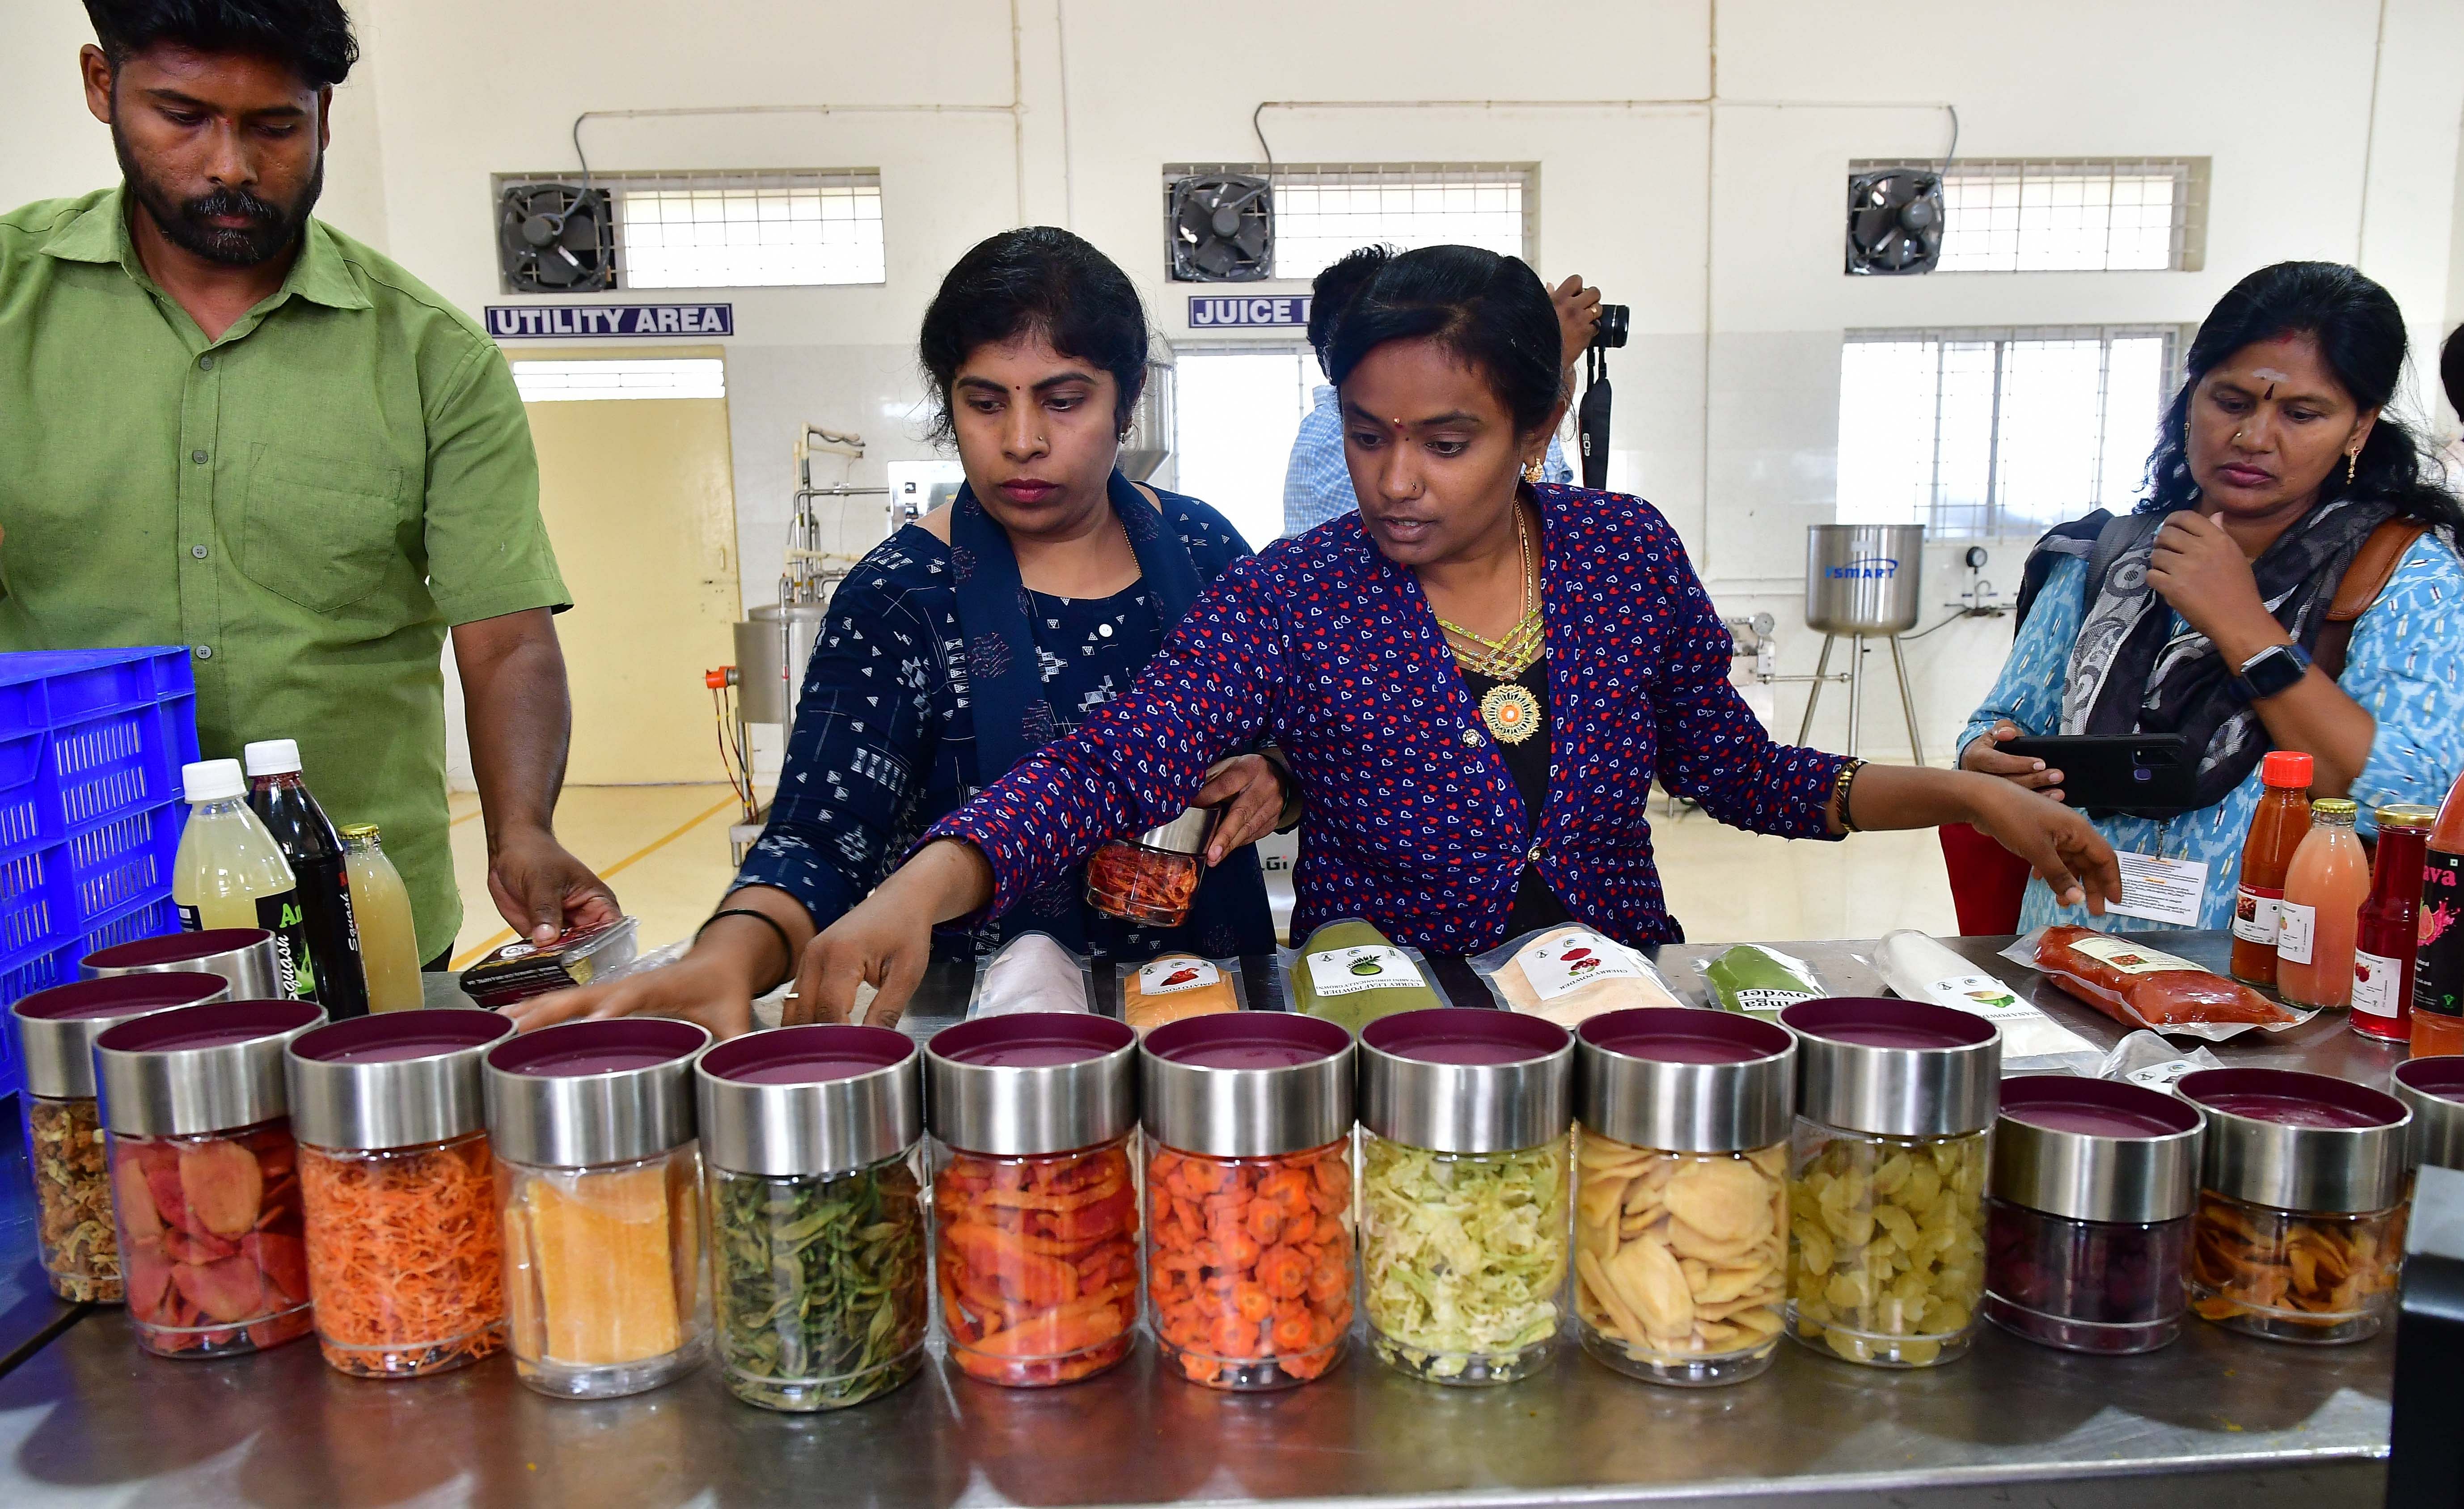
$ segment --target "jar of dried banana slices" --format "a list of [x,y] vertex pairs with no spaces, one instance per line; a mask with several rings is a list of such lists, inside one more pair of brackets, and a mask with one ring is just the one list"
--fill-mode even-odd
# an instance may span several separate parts
[[1798,1003],[1780,1011],[1780,1022],[1798,1035],[1799,1085],[1790,1188],[1791,1276],[1786,1325],[1798,1342],[1850,1362],[1887,1367],[1931,1366],[1965,1355],[1977,1325],[1985,1274],[1984,1208],[1989,1133],[1999,1100],[1999,1033],[1980,1016],[1926,1003],[1882,998],[1829,998]]
[[1720,1012],[1643,1009],[1598,1015],[1582,1024],[1576,1042],[1577,1164],[1575,1234],[1575,1309],[1582,1348],[1615,1371],[1681,1387],[1740,1383],[1768,1369],[1778,1345],[1786,1286],[1788,1137],[1793,1103],[1796,1050],[1790,1032],[1764,1021]]

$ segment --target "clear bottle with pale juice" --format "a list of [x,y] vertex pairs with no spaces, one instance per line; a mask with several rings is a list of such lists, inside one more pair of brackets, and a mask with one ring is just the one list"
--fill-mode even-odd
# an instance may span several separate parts
[[185,765],[182,784],[189,811],[173,865],[172,897],[185,932],[230,928],[262,928],[273,935],[277,955],[278,988],[288,998],[313,997],[316,978],[297,880],[274,834],[248,804],[249,786],[238,761],[226,759]]
[[2370,865],[2354,829],[2359,807],[2350,799],[2323,798],[2312,803],[2312,828],[2296,852],[2286,874],[2277,942],[2277,988],[2286,1003],[2310,1008],[2341,1008],[2348,1004],[2361,909],[2370,893]]
[[354,825],[340,830],[360,936],[361,957],[366,980],[369,1010],[373,1012],[419,1009],[425,1005],[411,907],[405,883],[382,848],[379,829],[373,825]]

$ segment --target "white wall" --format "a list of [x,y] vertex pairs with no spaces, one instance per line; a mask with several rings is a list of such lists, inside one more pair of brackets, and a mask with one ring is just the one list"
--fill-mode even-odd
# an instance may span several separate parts
[[[889,8],[810,0],[707,0],[686,11],[639,0],[582,8],[465,0],[360,0],[367,59],[339,106],[327,207],[466,307],[496,301],[488,175],[572,167],[572,119],[583,110],[1010,103],[1018,115],[849,112],[593,121],[584,141],[602,169],[877,166],[883,181],[891,273],[880,287],[737,291],[729,374],[747,603],[769,600],[797,421],[861,429],[872,445],[852,479],[880,483],[884,461],[925,456],[913,331],[941,272],[975,239],[1023,218],[1074,226],[1139,279],[1167,336],[1182,337],[1185,287],[1162,281],[1158,170],[1165,162],[1256,161],[1249,115],[1261,100],[1388,100],[1383,108],[1268,110],[1265,126],[1281,160],[1539,163],[1538,261],[1546,276],[1578,271],[1634,308],[1634,343],[1617,356],[1617,476],[1661,504],[1686,538],[1724,610],[1779,616],[1786,672],[1809,672],[1818,640],[1801,629],[1802,526],[1832,513],[1840,331],[1859,325],[2195,322],[2233,279],[2285,256],[2354,258],[2395,290],[2422,339],[2464,314],[2457,160],[2464,9],[2443,0],[2222,0],[2197,7],[2102,0],[1906,0],[1885,11],[1787,1],[1565,0],[1536,11],[1464,1],[1256,0],[1239,12],[1118,0],[918,0]],[[1963,156],[2207,156],[2213,162],[2204,272],[1851,278],[1839,273],[1839,191],[1850,158],[1939,155],[1948,133],[1938,100],[1958,105]],[[110,177],[108,147],[73,95],[77,10],[56,0],[1,0],[12,46],[0,52],[13,127],[0,143],[0,202],[70,191]],[[1930,751],[1938,761],[2009,644],[2004,620],[1955,624],[1911,648]],[[1413,108],[1400,100],[1700,100],[1715,85],[1724,106]],[[1869,750],[1892,750],[1897,709],[1886,691],[1868,709]],[[1989,577],[2014,588],[2025,542],[1995,544]],[[1947,602],[1962,582],[1935,548],[1925,602]],[[1802,689],[1780,698],[1781,732],[1793,734]],[[1815,741],[1838,743],[1840,709],[1828,704]]]

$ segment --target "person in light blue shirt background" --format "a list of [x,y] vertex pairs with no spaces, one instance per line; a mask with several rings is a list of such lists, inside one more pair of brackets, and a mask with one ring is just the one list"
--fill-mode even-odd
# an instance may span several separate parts
[[[1311,410],[1301,421],[1289,457],[1284,490],[1284,536],[1293,537],[1356,509],[1357,503],[1345,455],[1339,404],[1334,387],[1323,384],[1313,389]],[[1352,286],[1375,271],[1381,256],[1394,255],[1390,248],[1364,248],[1329,266],[1313,282],[1308,339],[1325,371],[1333,312],[1345,307]],[[1572,275],[1551,292],[1564,344],[1563,365],[1569,378],[1599,322],[1600,293]],[[1549,441],[1538,481],[1571,483],[1575,477],[1557,439]]]

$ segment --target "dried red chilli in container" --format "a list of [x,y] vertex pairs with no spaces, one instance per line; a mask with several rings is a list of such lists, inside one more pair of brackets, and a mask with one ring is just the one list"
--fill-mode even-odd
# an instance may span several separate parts
[[1186,921],[1204,873],[1201,858],[1218,815],[1213,810],[1192,808],[1173,821],[1131,838],[1112,839],[1095,849],[1088,860],[1086,899],[1095,910],[1116,918],[1154,926],[1178,926]]
[[71,1302],[118,1303],[122,1298],[119,1247],[114,1226],[110,1173],[93,1070],[92,1044],[103,1030],[132,1016],[226,998],[225,981],[200,974],[156,974],[136,978],[81,981],[27,995],[10,1012],[26,1078],[22,1101],[30,1171],[35,1194],[38,1256],[54,1295]]
[[341,1021],[301,1035],[289,1047],[286,1069],[299,1155],[309,1274],[321,1355],[337,1370],[359,1377],[408,1378],[453,1370],[501,1350],[506,1343],[501,1241],[484,1108],[481,1059],[487,1049],[514,1034],[514,1023],[490,1011],[415,1010]]
[[299,1189],[281,1058],[289,1039],[324,1021],[321,1008],[303,1001],[235,1001],[173,1009],[114,1025],[95,1039],[97,1076],[109,1140],[117,1225],[130,1321],[141,1347],[165,1357],[220,1357],[264,1349],[306,1335],[312,1326]]

